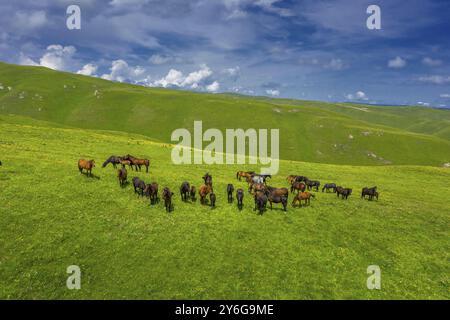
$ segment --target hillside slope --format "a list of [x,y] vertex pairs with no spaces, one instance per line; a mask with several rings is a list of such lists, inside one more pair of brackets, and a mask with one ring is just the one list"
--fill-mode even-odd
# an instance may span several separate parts
[[[347,200],[338,199],[334,193],[313,192],[316,197],[309,207],[293,208],[289,205],[286,214],[276,205],[261,216],[253,211],[253,200],[246,191],[244,197],[244,209],[239,213],[235,204],[226,203],[226,185],[231,182],[238,188],[245,188],[246,184],[235,179],[235,171],[257,169],[249,166],[176,166],[170,160],[170,148],[140,136],[122,133],[55,127],[50,123],[14,116],[0,116],[0,153],[3,164],[0,168],[0,275],[0,299],[310,299],[448,299],[449,190],[449,169],[420,166],[350,166],[281,161],[280,174],[269,181],[274,186],[288,186],[284,176],[294,173],[303,174],[325,182],[335,182],[354,189],[354,194]],[[101,168],[101,162],[112,153],[151,157],[150,173],[129,171],[129,181],[136,174],[147,182],[155,181],[175,192],[174,201],[175,211],[167,215],[162,203],[151,207],[149,201],[136,196],[131,185],[120,188],[113,167]],[[214,210],[196,203],[182,203],[177,191],[182,181],[187,180],[198,187],[202,182],[201,177],[207,170],[213,175],[218,207]],[[67,290],[66,285],[66,268],[74,263],[82,269],[81,290]],[[368,265],[378,264],[382,271],[382,290],[368,290],[366,286]],[[97,159],[97,167],[93,169],[94,179],[78,173],[77,160],[81,157]],[[380,201],[361,200],[358,194],[361,186],[377,185],[380,192]]]
[[220,94],[204,94],[115,83],[99,79],[55,71],[43,68],[0,64],[0,113],[21,115],[79,128],[110,130],[141,134],[158,141],[169,142],[172,131],[178,128],[192,129],[194,120],[202,120],[205,128],[279,128],[280,132],[280,154],[282,159],[324,163],[362,165],[401,164],[433,165],[438,166],[450,161],[450,111],[416,108],[362,106],[279,99],[266,99]]

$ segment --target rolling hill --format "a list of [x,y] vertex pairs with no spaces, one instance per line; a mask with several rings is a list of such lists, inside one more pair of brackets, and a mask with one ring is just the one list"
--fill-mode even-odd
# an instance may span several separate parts
[[143,135],[153,140],[168,143],[173,130],[179,128],[192,129],[194,120],[202,120],[205,128],[211,127],[223,130],[227,128],[280,128],[280,155],[281,159],[320,163],[358,165],[425,165],[440,166],[450,161],[450,111],[416,107],[386,107],[346,104],[335,104],[296,100],[260,98],[222,94],[204,94],[115,83],[95,78],[54,71],[39,67],[18,66],[0,63],[0,114],[14,114],[52,122],[62,126],[89,129],[111,130]]
[[[235,179],[235,171],[257,169],[249,166],[174,165],[170,160],[170,145],[152,141],[141,135],[66,127],[43,121],[15,115],[0,115],[0,148],[2,165],[0,169],[0,299],[449,299],[448,249],[449,243],[449,169],[424,166],[356,166],[321,164],[281,160],[280,173],[269,182],[276,186],[288,186],[285,178],[288,174],[299,173],[327,182],[335,182],[355,189],[348,200],[337,199],[334,193],[313,192],[316,197],[309,207],[289,208],[285,214],[278,204],[261,215],[254,212],[252,197],[245,191],[243,211],[239,212],[235,204],[226,203],[226,184],[232,182],[236,188],[245,188],[246,184]],[[173,190],[175,210],[170,214],[165,213],[162,203],[151,207],[149,201],[134,194],[132,186],[119,188],[115,170],[110,167],[101,168],[101,162],[111,154],[129,153],[152,158],[150,173],[129,171],[129,180],[136,174],[147,182],[154,181]],[[214,210],[196,203],[182,203],[177,191],[182,181],[187,180],[198,187],[206,170],[213,175],[218,207]],[[368,265],[378,265],[382,271],[381,290],[368,290],[366,286]],[[81,290],[68,290],[66,286],[68,265],[78,265],[81,269]],[[77,160],[81,157],[97,159],[92,179],[78,172]],[[362,186],[378,185],[380,193],[380,201],[361,200],[358,193]]]

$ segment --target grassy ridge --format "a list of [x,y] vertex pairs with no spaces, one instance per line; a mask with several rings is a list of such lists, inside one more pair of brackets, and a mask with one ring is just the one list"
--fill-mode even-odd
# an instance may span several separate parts
[[8,65],[0,63],[0,82],[4,88],[0,93],[0,114],[16,114],[78,128],[112,130],[140,134],[162,142],[170,142],[171,132],[178,127],[192,129],[194,120],[202,120],[205,128],[213,127],[223,130],[227,128],[280,128],[280,154],[283,159],[309,162],[357,165],[410,164],[439,166],[450,161],[450,112],[424,108],[380,107],[345,104],[333,104],[293,100],[256,98],[231,95],[214,95],[144,87],[109,82],[99,79],[58,72],[43,68]]
[[[11,115],[0,117],[0,152],[3,165],[0,169],[0,244],[0,298],[150,298],[159,299],[182,298],[243,298],[262,299],[341,298],[361,299],[388,298],[450,298],[448,290],[449,208],[449,169],[420,166],[350,166],[281,161],[280,172],[271,183],[277,186],[286,186],[285,176],[293,173],[302,174],[328,182],[333,181],[356,189],[348,201],[338,200],[334,194],[316,193],[317,198],[309,208],[288,209],[287,215],[278,208],[259,216],[253,212],[251,198],[245,193],[245,209],[239,213],[234,206],[226,203],[225,186],[229,181],[242,188],[246,184],[235,181],[235,171],[242,169],[256,169],[244,166],[174,166],[170,160],[170,147],[133,134],[66,128],[49,123]],[[155,180],[172,188],[175,193],[175,212],[169,215],[164,212],[161,204],[150,208],[148,201],[136,198],[130,186],[120,190],[113,168],[100,169],[101,161],[111,154],[129,153],[141,156],[149,156],[152,162],[150,174],[138,174],[148,182]],[[205,171],[212,172],[218,200],[218,209],[212,210],[199,204],[181,203],[177,189],[184,179],[198,186]],[[82,270],[82,290],[68,291],[65,286],[67,265],[78,264]],[[366,267],[373,264],[380,265],[382,272],[382,291],[366,290]],[[96,158],[95,179],[78,174],[76,163],[79,157]],[[379,185],[381,195],[380,201],[365,201],[358,198],[359,188],[368,185]]]

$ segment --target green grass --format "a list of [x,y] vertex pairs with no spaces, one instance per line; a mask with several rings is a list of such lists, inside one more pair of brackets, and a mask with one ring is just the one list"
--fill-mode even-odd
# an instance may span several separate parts
[[[231,181],[237,187],[244,187],[245,183],[236,181],[235,172],[241,169],[256,169],[248,166],[175,166],[170,160],[170,145],[155,142],[142,135],[63,127],[68,124],[89,127],[73,120],[96,115],[87,106],[83,112],[66,109],[48,111],[45,117],[30,113],[35,119],[60,117],[59,125],[14,115],[0,115],[0,152],[3,165],[0,169],[0,298],[39,299],[135,298],[172,299],[449,299],[449,227],[450,169],[427,166],[355,166],[286,161],[281,161],[280,172],[270,183],[276,186],[286,186],[285,175],[301,174],[327,182],[335,182],[355,189],[348,201],[338,200],[334,194],[316,193],[317,197],[308,208],[289,208],[286,214],[279,207],[260,216],[253,211],[251,197],[246,192],[244,210],[240,212],[226,201],[225,185]],[[130,186],[121,190],[113,168],[101,169],[101,162],[109,155],[126,153],[150,157],[152,162],[149,174],[138,174],[147,182],[156,181],[162,186],[169,186],[175,193],[175,212],[166,214],[161,204],[151,207],[148,202],[135,196]],[[199,204],[181,203],[177,188],[185,179],[198,186],[205,171],[212,173],[219,206],[214,211]],[[383,137],[402,137],[406,147],[414,149],[410,141],[423,142],[430,158],[439,152],[423,141],[442,141],[432,135],[424,135],[386,128]],[[82,289],[74,292],[66,288],[66,268],[74,263],[82,269]],[[382,289],[371,291],[366,288],[367,266],[380,265],[382,274]],[[76,163],[80,157],[97,159],[94,179],[79,174]],[[361,187],[379,185],[380,201],[360,200],[358,194]],[[12,97],[0,98],[4,113],[28,113],[14,105]],[[155,124],[142,133],[157,137],[159,127]],[[165,91],[152,90],[142,95],[163,98]],[[174,100],[190,101],[186,93],[174,93]],[[385,147],[381,136],[369,142],[380,148]],[[217,99],[227,105],[226,97],[204,95],[207,100]],[[99,83],[94,79],[74,77],[73,81]],[[314,121],[314,125],[333,122],[325,117]],[[343,122],[359,127],[342,115]],[[128,90],[145,91],[131,86],[123,86]],[[111,85],[109,94],[113,95],[116,85]],[[111,110],[111,124],[117,116]],[[133,118],[139,108],[133,107]],[[410,160],[403,154],[398,159]],[[422,161],[419,156],[410,161]],[[338,162],[347,161],[343,155]],[[176,124],[184,117],[180,114]],[[62,75],[45,70],[53,75]]]
[[192,129],[194,120],[202,120],[205,128],[217,128],[223,130],[227,128],[280,128],[280,155],[282,159],[318,163],[357,165],[425,165],[440,166],[450,161],[450,111],[413,107],[381,107],[346,104],[333,104],[317,102],[248,97],[225,94],[204,94],[120,84],[89,77],[53,71],[45,68],[17,66],[0,63],[0,82],[4,88],[0,93],[0,114],[14,114],[52,122],[60,125],[89,129],[113,130],[144,135],[156,141],[168,143],[173,130],[179,128]]

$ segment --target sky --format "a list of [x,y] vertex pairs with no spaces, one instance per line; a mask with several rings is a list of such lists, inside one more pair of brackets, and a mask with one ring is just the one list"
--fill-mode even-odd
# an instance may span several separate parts
[[[161,87],[212,93],[231,92],[240,94],[337,102],[349,101],[359,103],[414,105],[450,107],[450,1],[432,0],[327,0],[79,0],[30,0],[12,1],[0,0],[0,61],[24,65],[36,65],[116,81],[133,83],[151,87]],[[69,30],[66,23],[69,16],[66,11],[69,5],[78,5],[81,12],[81,29]],[[381,30],[372,30],[367,27],[369,5],[377,5],[381,11]]]

